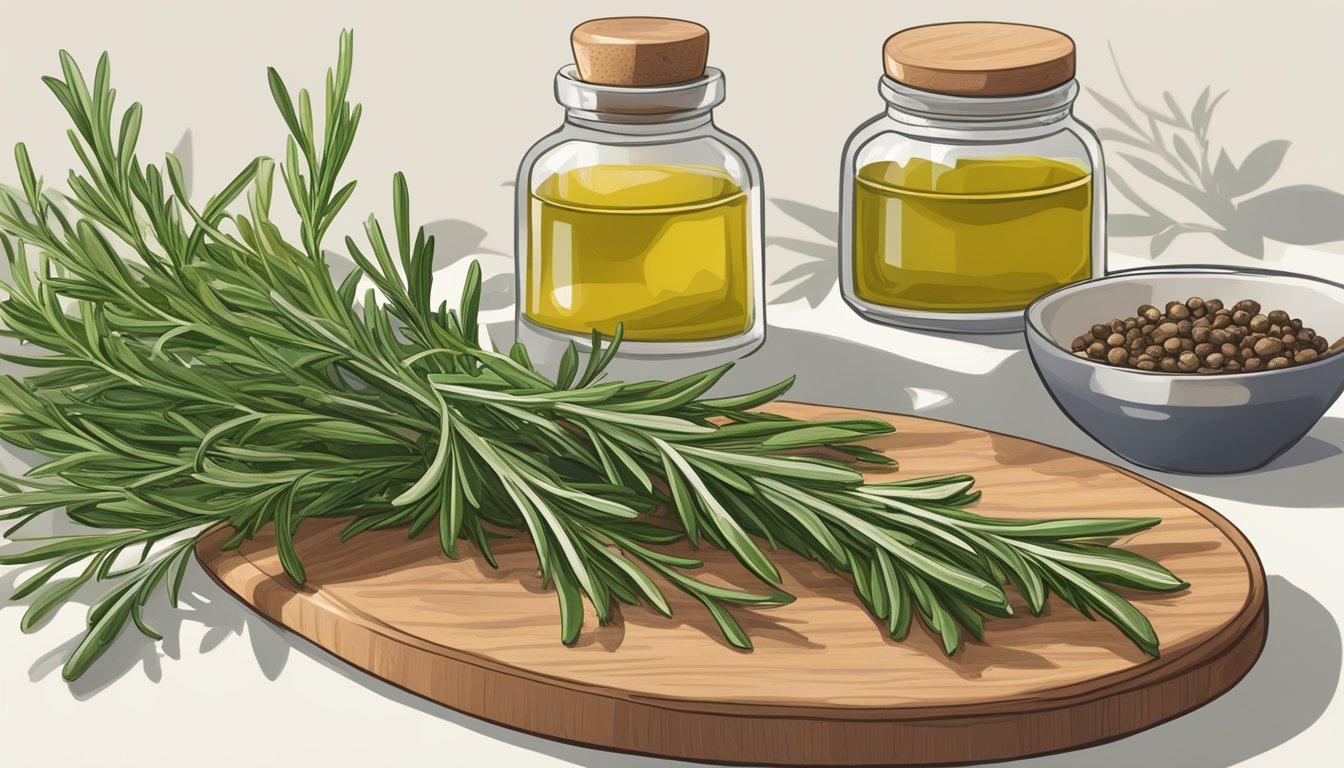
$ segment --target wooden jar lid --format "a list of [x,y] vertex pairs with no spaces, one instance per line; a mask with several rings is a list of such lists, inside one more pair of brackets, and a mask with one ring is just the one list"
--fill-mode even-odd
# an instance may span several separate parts
[[1067,83],[1075,75],[1075,45],[1071,38],[1057,30],[1027,25],[986,22],[959,22],[915,27],[895,33],[884,43],[884,62],[887,75],[898,82],[915,88],[949,94],[977,96],[1006,96],[1040,92]]
[[623,86],[652,86],[673,84],[693,80],[703,75],[707,59],[709,36],[707,28],[693,22],[675,19],[650,17],[616,17],[591,20],[580,24],[571,33],[572,47],[580,78],[587,83]]

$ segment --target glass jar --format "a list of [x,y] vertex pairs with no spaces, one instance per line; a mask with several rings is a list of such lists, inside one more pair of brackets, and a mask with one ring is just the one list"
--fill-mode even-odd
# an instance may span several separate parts
[[573,65],[562,68],[555,77],[555,97],[565,108],[565,123],[530,149],[522,161],[517,182],[517,333],[538,366],[553,366],[571,341],[586,351],[594,329],[609,338],[621,322],[624,336],[616,360],[648,362],[645,373],[678,372],[666,362],[679,359],[696,368],[746,355],[764,339],[764,308],[761,170],[746,144],[715,127],[711,110],[724,100],[724,73],[711,67],[690,81],[656,86],[609,85],[583,81]]
[[1101,145],[1091,130],[1072,116],[1076,94],[1073,40],[1053,30],[1009,24],[961,23],[915,28],[890,37],[884,47],[886,71],[878,86],[888,109],[858,128],[847,141],[842,161],[840,253],[843,295],[850,305],[867,319],[926,330],[989,333],[1021,330],[1023,309],[1038,296],[1061,286],[1105,273],[1105,185]]

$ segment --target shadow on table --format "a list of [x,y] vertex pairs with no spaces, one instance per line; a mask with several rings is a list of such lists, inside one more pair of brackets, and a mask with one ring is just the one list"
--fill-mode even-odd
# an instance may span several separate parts
[[1344,418],[1326,417],[1299,443],[1262,470],[1230,476],[1195,476],[1164,473],[1137,467],[1116,456],[1091,439],[1063,415],[1040,382],[1019,334],[959,335],[957,341],[1008,354],[994,369],[981,373],[968,373],[903,355],[902,343],[911,340],[910,331],[893,332],[891,348],[880,348],[814,332],[774,327],[768,330],[767,342],[758,352],[744,359],[718,389],[739,391],[766,386],[797,373],[797,381],[787,399],[923,416],[1027,438],[1084,454],[1123,467],[1185,491],[1270,506],[1306,508],[1336,506],[1340,500],[1339,490],[1323,479],[1344,473]]
[[[171,607],[163,594],[156,594],[142,611],[146,624],[164,636],[158,645],[128,626],[105,654],[80,679],[66,684],[76,700],[89,699],[138,668],[148,680],[158,683],[163,675],[163,658],[178,660],[182,655],[181,641],[184,627],[195,623],[206,628],[199,647],[199,653],[208,653],[233,637],[247,636],[261,672],[270,680],[277,679],[287,664],[294,638],[246,608],[215,583],[193,559],[189,565],[181,589],[178,609]],[[80,642],[81,637],[76,635],[31,662],[29,678],[35,682],[60,673],[64,663]],[[102,593],[86,588],[77,593],[66,610],[82,611]],[[0,576],[0,593],[11,594],[16,581],[22,581],[17,571]],[[31,596],[17,604],[26,605],[32,602]],[[6,612],[7,618],[16,612]]]

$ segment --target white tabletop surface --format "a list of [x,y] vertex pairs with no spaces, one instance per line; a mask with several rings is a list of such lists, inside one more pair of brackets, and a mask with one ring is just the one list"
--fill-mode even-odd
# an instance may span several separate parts
[[[276,154],[284,133],[265,86],[264,65],[277,65],[292,85],[319,85],[342,25],[356,28],[354,94],[367,112],[347,173],[362,184],[333,232],[351,232],[370,209],[387,216],[390,173],[404,168],[411,181],[413,212],[439,234],[444,262],[435,290],[450,296],[467,257],[477,257],[491,276],[511,270],[512,177],[523,151],[561,119],[550,93],[552,72],[567,60],[567,30],[585,18],[632,12],[628,2],[495,3],[467,9],[392,2],[314,4],[236,0],[196,11],[173,2],[27,4],[5,10],[6,43],[0,47],[0,146],[27,141],[37,167],[54,184],[71,165],[62,116],[38,78],[58,71],[56,50],[67,47],[87,66],[106,48],[121,98],[145,102],[142,155],[175,149],[187,162],[196,196],[205,197],[257,153]],[[799,373],[795,399],[923,415],[1024,436],[1124,465],[1065,420],[1042,388],[1017,336],[949,338],[874,326],[852,314],[834,290],[835,170],[846,133],[881,106],[875,90],[882,37],[903,26],[949,19],[1004,18],[999,3],[784,3],[710,3],[640,3],[637,11],[699,19],[713,31],[712,63],[728,72],[729,91],[717,121],[752,144],[766,169],[769,271],[772,297],[767,345],[737,369],[729,385],[741,389]],[[0,602],[0,765],[345,765],[670,766],[674,763],[560,744],[494,726],[428,703],[341,664],[312,645],[275,628],[226,595],[192,564],[184,609],[154,606],[146,616],[167,639],[157,647],[127,633],[85,678],[67,685],[58,672],[83,623],[83,605],[67,607],[31,636],[17,630],[22,606]],[[1254,670],[1230,693],[1191,714],[1129,738],[1087,750],[1006,764],[1016,766],[1293,766],[1326,764],[1344,724],[1340,685],[1344,581],[1339,574],[1339,542],[1344,535],[1344,403],[1339,403],[1297,447],[1260,472],[1221,479],[1140,472],[1203,500],[1234,522],[1255,544],[1269,577],[1269,643]],[[1340,105],[1329,93],[1342,11],[1284,0],[1247,10],[1216,3],[1034,4],[1010,19],[1061,27],[1079,41],[1079,80],[1118,101],[1123,94],[1106,48],[1112,44],[1127,80],[1142,99],[1160,104],[1165,89],[1188,105],[1205,85],[1229,89],[1214,138],[1238,158],[1270,138],[1294,142],[1274,183],[1332,185],[1344,171],[1344,154],[1336,151]],[[1232,255],[1211,236],[1188,235],[1153,262],[1144,239],[1112,239],[1112,267],[1222,261],[1344,277],[1339,244],[1311,248],[1268,242],[1264,260]],[[511,311],[502,291],[489,300],[493,333],[506,334]],[[1082,97],[1078,115],[1098,127],[1116,123],[1090,96]],[[0,447],[6,471],[22,470],[29,458]],[[0,571],[0,592],[8,594],[20,571]],[[1112,189],[1112,210],[1133,210]],[[0,184],[17,178],[6,166]]]

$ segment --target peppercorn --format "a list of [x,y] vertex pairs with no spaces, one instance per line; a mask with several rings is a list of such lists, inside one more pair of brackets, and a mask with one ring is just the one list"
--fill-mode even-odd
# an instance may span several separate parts
[[1280,339],[1269,337],[1261,339],[1255,343],[1254,348],[1255,353],[1262,357],[1271,357],[1276,355],[1283,351],[1284,345]]
[[1093,325],[1088,331],[1070,341],[1070,349],[1075,356],[1114,366],[1170,373],[1210,374],[1275,370],[1305,364],[1336,354],[1344,342],[1331,349],[1328,340],[1280,308],[1262,313],[1260,303],[1245,298],[1229,308],[1220,300],[1195,296],[1183,301],[1169,301],[1163,310],[1148,304],[1138,307],[1136,315]]

